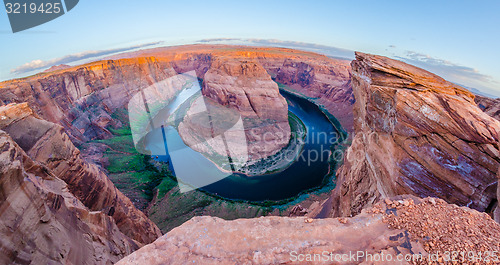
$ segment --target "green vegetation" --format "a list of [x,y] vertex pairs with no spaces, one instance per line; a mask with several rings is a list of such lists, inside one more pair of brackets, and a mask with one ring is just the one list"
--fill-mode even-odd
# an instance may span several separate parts
[[130,129],[126,109],[119,109],[111,116],[123,124],[121,128],[108,128],[113,135],[110,139],[98,140],[92,142],[104,144],[108,147],[104,153],[104,157],[107,161],[106,165],[106,169],[109,173],[108,175],[117,187],[135,203],[138,208],[142,209],[146,208],[155,195],[155,190],[159,188],[158,193],[163,195],[176,185],[174,178],[168,168],[168,164],[164,164],[160,167],[153,166],[150,162],[151,158],[147,155],[138,153],[134,145]]
[[301,135],[303,141],[306,136],[306,134],[301,133],[307,131],[307,129],[305,125],[300,118],[296,116],[293,112],[289,111],[288,113],[288,117],[290,128],[291,134]]
[[187,221],[193,217],[204,215],[215,216],[223,219],[230,220],[241,218],[251,218],[266,215],[273,209],[242,202],[235,202],[212,196],[199,190],[195,190],[185,193],[181,193],[178,187],[174,187],[160,200],[156,201],[148,212],[150,219],[157,224],[160,229],[165,233]]

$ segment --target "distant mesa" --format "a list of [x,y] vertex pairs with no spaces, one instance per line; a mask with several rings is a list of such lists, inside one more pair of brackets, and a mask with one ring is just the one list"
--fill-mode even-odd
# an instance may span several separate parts
[[61,64],[59,65],[55,65],[43,71],[44,72],[46,73],[53,72],[66,69],[71,68],[71,66],[65,64]]

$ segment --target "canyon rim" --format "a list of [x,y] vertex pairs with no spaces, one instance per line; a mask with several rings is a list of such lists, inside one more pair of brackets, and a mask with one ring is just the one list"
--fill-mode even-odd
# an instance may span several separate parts
[[[0,205],[1,261],[5,263],[106,264],[183,264],[200,262],[204,264],[276,264],[289,261],[291,251],[315,254],[327,250],[343,253],[360,249],[368,253],[419,254],[426,263],[436,251],[458,251],[465,243],[471,251],[499,251],[500,233],[498,201],[500,169],[498,100],[477,95],[430,72],[390,58],[358,52],[354,61],[336,59],[315,53],[283,48],[218,45],[187,45],[143,50],[118,55],[113,58],[70,67],[56,67],[33,76],[0,83],[0,147],[1,181]],[[254,160],[265,160],[287,147],[297,127],[290,110],[296,104],[284,97],[287,92],[315,105],[318,113],[345,137],[335,146],[343,154],[337,163],[328,164],[319,184],[282,201],[266,201],[234,200],[203,190],[180,192],[169,164],[152,156],[137,153],[131,136],[126,107],[132,97],[143,90],[180,73],[195,72],[203,95],[219,105],[235,110],[249,127],[244,133],[250,146],[262,147],[248,154]],[[184,118],[178,125],[179,136],[185,143],[209,136],[213,131],[194,119]],[[211,151],[223,156],[224,150],[208,144],[194,151],[202,153]],[[259,141],[255,134],[267,133],[270,141]],[[263,176],[241,178],[251,183]]]

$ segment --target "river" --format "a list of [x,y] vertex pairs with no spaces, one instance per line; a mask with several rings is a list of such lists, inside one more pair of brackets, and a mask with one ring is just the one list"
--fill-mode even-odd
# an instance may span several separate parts
[[[226,198],[253,201],[262,201],[269,200],[276,201],[290,198],[310,189],[321,186],[325,178],[330,171],[330,167],[335,164],[329,162],[330,150],[337,145],[339,137],[338,132],[318,106],[307,100],[283,90],[279,92],[287,99],[289,111],[293,113],[302,120],[307,129],[307,133],[304,143],[304,147],[298,158],[288,167],[280,172],[251,177],[238,173],[234,173],[226,178],[227,172],[221,171],[217,166],[204,156],[185,145],[175,128],[169,126],[162,131],[158,129],[149,134],[157,136],[150,139],[162,139],[166,140],[168,150],[178,152],[175,156],[175,161],[169,155],[154,157],[158,160],[175,164],[175,168],[183,168],[183,175],[189,177],[182,180],[189,182],[190,176],[198,182],[201,176],[207,183],[213,183],[200,188],[203,190]],[[147,143],[147,146],[160,145],[165,141]]]

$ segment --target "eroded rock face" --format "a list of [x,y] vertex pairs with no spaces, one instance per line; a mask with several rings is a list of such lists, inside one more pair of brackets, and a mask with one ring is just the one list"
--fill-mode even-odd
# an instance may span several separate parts
[[323,106],[338,119],[344,129],[349,133],[353,133],[353,114],[352,107],[355,101],[352,93],[349,61],[345,60],[303,59],[287,59],[279,69],[276,76],[276,81],[288,85],[294,91],[315,99],[316,103]]
[[[494,218],[499,224],[500,222],[500,204],[498,200],[500,199],[500,185],[498,185],[497,190],[497,207],[495,211],[494,212]],[[500,184],[500,169],[499,169],[497,177],[498,177],[499,182]]]
[[477,103],[478,107],[491,116],[497,119],[498,120],[500,120],[500,98],[494,99],[478,95],[476,95],[475,98],[475,102]]
[[149,243],[155,240],[161,233],[157,226],[132,204],[130,200],[119,191],[100,168],[83,160],[80,155],[80,151],[74,146],[61,126],[38,118],[27,105],[27,103],[21,104],[11,104],[0,107],[0,128],[8,133],[29,156],[33,160],[39,162],[48,168],[59,178],[67,183],[70,192],[92,211],[102,211],[113,217],[119,229],[126,235],[141,243]]
[[337,173],[338,181],[334,196],[337,203],[333,207],[337,215],[354,215],[364,207],[373,203],[382,198],[399,194],[413,194],[419,196],[434,196],[459,205],[465,205],[484,212],[496,198],[496,173],[499,167],[498,134],[500,130],[500,122],[483,112],[474,102],[474,96],[468,91],[424,70],[384,57],[360,53],[356,53],[356,60],[352,62],[352,83],[356,101],[354,109],[355,121],[355,135],[351,147],[347,150],[343,165]]
[[[239,150],[238,145],[248,145],[248,155],[251,160],[256,160],[272,155],[288,144],[290,137],[290,128],[288,120],[288,106],[286,100],[280,95],[278,86],[262,66],[254,61],[238,60],[231,58],[218,58],[204,76],[202,92],[205,97],[212,100],[217,104],[236,111],[241,115],[246,138],[231,139],[231,134],[227,140],[230,144],[232,149]],[[191,142],[200,137],[208,139],[214,131],[207,122],[200,124],[196,122],[188,112],[187,118],[179,125],[179,132],[184,141],[191,146],[195,146]],[[228,119],[229,111],[218,110],[214,107],[211,112],[212,118],[212,123],[215,127],[221,122],[215,122],[218,120],[222,121]],[[217,146],[210,146],[200,151],[207,152],[211,149],[222,155],[226,155],[226,150]]]
[[[500,120],[500,98],[494,99],[478,95],[475,96],[475,101],[480,109],[481,109],[486,113],[492,117],[498,120]],[[497,184],[497,202],[496,204],[497,206],[493,213],[494,220],[500,223],[500,205],[498,201],[500,198],[500,185]],[[498,173],[499,183],[500,181],[500,168]]]
[[0,263],[5,264],[112,264],[137,249],[142,245],[126,236],[120,231],[111,217],[100,211],[92,211],[87,208],[72,194],[68,190],[66,183],[54,175],[52,171],[41,164],[32,160],[14,140],[5,132],[0,129],[0,238]]
[[[228,221],[213,217],[196,217],[176,228],[154,242],[138,250],[117,263],[121,265],[129,264],[292,264],[429,264],[429,254],[459,251],[466,245],[468,251],[478,251],[485,249],[496,252],[500,247],[497,243],[500,238],[500,225],[492,220],[489,216],[467,208],[448,204],[442,200],[434,198],[419,199],[411,196],[399,196],[379,203],[370,209],[366,209],[356,217],[345,218],[312,219],[301,217],[294,218],[282,217],[266,217]],[[412,256],[404,256],[411,253],[415,263],[406,262],[376,262],[365,257],[380,252],[386,257],[391,256],[396,261],[398,254],[411,260]],[[356,253],[362,251],[365,256],[358,259],[335,260],[335,255]],[[444,233],[450,237],[443,237]],[[330,253],[334,255],[332,260]]]
[[171,47],[135,52],[119,56],[115,59],[95,62],[75,67],[58,69],[54,71],[26,78],[0,82],[0,104],[28,102],[31,108],[43,119],[62,125],[74,143],[78,145],[93,139],[104,139],[111,136],[108,127],[118,128],[123,124],[111,117],[116,109],[125,107],[131,97],[141,89],[152,85],[174,75],[194,70],[199,78],[203,78],[213,63],[222,58],[228,58],[236,60],[246,60],[260,64],[276,80],[292,86],[292,90],[310,97],[317,98],[317,103],[321,104],[336,117],[348,132],[352,132],[352,108],[353,100],[349,74],[349,61],[333,59],[315,53],[279,48],[258,48],[235,46],[187,45],[176,47]]
[[119,122],[111,118],[111,114],[118,108],[124,108],[132,96],[136,94],[139,90],[176,74],[170,63],[148,57],[96,62],[76,67],[65,69],[28,78],[0,83],[0,98],[3,104],[28,102],[30,106],[39,116],[48,121],[62,125],[72,140],[77,144],[94,139],[102,139],[111,136],[108,127],[120,127]]

